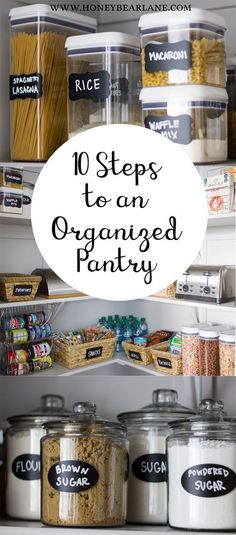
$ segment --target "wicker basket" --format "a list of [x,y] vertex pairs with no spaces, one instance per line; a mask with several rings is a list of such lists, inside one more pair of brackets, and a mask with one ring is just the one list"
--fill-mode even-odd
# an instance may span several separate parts
[[70,346],[64,343],[60,339],[55,339],[53,345],[53,356],[55,361],[69,369],[76,368],[81,366],[90,365],[100,362],[106,361],[112,359],[115,348],[116,341],[116,337],[111,337],[113,338],[102,339],[92,342]]
[[122,345],[124,349],[126,355],[129,361],[138,365],[145,366],[151,364],[152,360],[151,352],[150,351],[150,347],[146,347],[138,345],[133,344],[128,342],[122,342]]
[[155,297],[175,297],[176,291],[176,282],[174,282],[166,288],[165,288],[159,292],[158,292],[152,295]]
[[173,375],[182,375],[183,370],[182,365],[182,355],[173,354],[168,351],[169,347],[169,341],[157,345],[150,348],[152,359],[157,370],[161,372]]
[[0,300],[7,301],[7,302],[26,301],[33,300],[37,292],[39,284],[41,281],[41,277],[37,276],[21,274],[9,273],[11,274],[2,273],[0,276]]

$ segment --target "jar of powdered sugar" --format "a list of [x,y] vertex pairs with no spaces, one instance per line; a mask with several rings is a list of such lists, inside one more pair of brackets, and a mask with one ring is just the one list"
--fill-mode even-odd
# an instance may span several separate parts
[[168,447],[169,489],[169,522],[171,527],[196,530],[236,530],[236,419],[227,417],[223,411],[223,402],[205,398],[200,404],[200,411],[198,416],[180,421],[174,421],[169,424],[172,432],[167,441]]
[[166,439],[169,433],[168,422],[174,419],[185,418],[193,414],[192,410],[183,406],[177,402],[178,400],[177,392],[173,390],[162,389],[153,391],[152,402],[151,404],[136,411],[123,413],[118,415],[118,419],[127,426],[129,444],[130,466],[128,486],[128,510],[127,519],[130,523],[153,524],[167,524],[167,468]]

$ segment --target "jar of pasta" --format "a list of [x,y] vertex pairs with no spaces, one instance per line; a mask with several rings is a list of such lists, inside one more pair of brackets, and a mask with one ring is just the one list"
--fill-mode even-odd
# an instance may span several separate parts
[[58,147],[67,140],[67,90],[65,41],[67,36],[96,31],[96,19],[71,12],[53,12],[49,6],[44,4],[36,4],[15,8],[10,11],[11,43],[10,84],[11,132],[11,160],[46,161]]
[[235,376],[235,356],[236,358],[235,349],[236,349],[235,344],[236,339],[234,330],[229,330],[224,332],[220,333],[219,342],[219,348],[220,370],[220,375],[225,376]]
[[216,330],[199,330],[199,350],[200,372],[200,376],[216,376],[220,375],[219,358],[219,332]]
[[131,124],[141,124],[141,114],[139,101],[140,83],[141,74],[140,69],[140,46],[138,37],[122,33],[114,32],[106,32],[92,35],[77,36],[68,38],[66,42],[67,54],[68,88],[68,118],[69,138],[82,131],[97,126],[116,123]]
[[142,58],[142,81],[143,87],[162,86],[181,84],[201,84],[220,87],[224,88],[226,83],[225,76],[225,50],[224,35],[226,27],[224,19],[212,12],[194,8],[190,11],[181,12],[177,11],[147,14],[140,18],[139,25],[141,36]]
[[55,526],[82,527],[117,526],[124,524],[126,519],[126,492],[128,473],[128,455],[125,428],[119,424],[104,420],[96,415],[96,406],[91,402],[75,403],[74,410],[74,417],[45,425],[47,435],[41,440],[42,466],[42,522],[47,525]]
[[164,136],[168,139],[179,145],[194,163],[204,163],[220,161],[225,161],[227,158],[227,107],[228,97],[225,89],[214,87],[209,87],[202,85],[189,86],[185,85],[180,85],[173,87],[169,86],[165,87],[145,88],[141,90],[140,97],[142,104],[143,125],[148,128]]
[[236,56],[227,59],[227,86],[226,84],[229,99],[228,108],[228,158],[236,158]]

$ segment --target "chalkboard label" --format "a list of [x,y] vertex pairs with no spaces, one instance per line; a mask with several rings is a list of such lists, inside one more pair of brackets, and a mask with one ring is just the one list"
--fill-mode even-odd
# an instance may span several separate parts
[[88,349],[87,348],[86,355],[85,359],[91,359],[99,357],[102,355],[103,350],[102,346],[98,346],[100,347],[96,347]]
[[170,359],[164,358],[159,358],[158,356],[157,361],[158,365],[161,367],[163,367],[167,368],[172,369],[172,363]]
[[111,79],[111,97],[112,101],[116,102],[125,103],[128,101],[129,85],[128,79],[123,77],[115,79]]
[[81,99],[104,100],[109,97],[110,93],[110,75],[107,71],[103,70],[95,73],[91,73],[77,74],[73,73],[69,75],[69,96],[70,100],[75,101]]
[[87,463],[82,461],[68,460],[69,461],[59,462],[53,465],[50,469],[48,473],[48,479],[49,483],[53,488],[59,492],[77,493],[88,490],[94,486],[98,482],[99,476],[97,470],[91,465]]
[[163,115],[161,116],[149,115],[145,117],[145,127],[159,133],[168,139],[169,139],[175,143],[186,145],[192,142],[192,118],[187,114],[177,116]]
[[174,43],[165,43],[161,44],[153,43],[148,44],[145,48],[145,69],[147,72],[154,73],[158,71],[169,71],[174,69],[179,70],[187,70],[191,68],[192,59],[191,52],[191,44],[188,40],[184,40]]
[[236,486],[236,476],[235,472],[226,466],[215,464],[199,464],[201,465],[196,465],[189,468],[182,474],[181,481],[182,487],[190,494],[200,497],[211,498],[223,496],[234,490]]
[[127,351],[129,352],[129,355],[131,359],[135,360],[142,361],[142,359],[140,353],[132,350]]
[[10,75],[10,82],[9,86],[10,100],[31,98],[32,99],[38,99],[42,97],[43,89],[42,91],[43,85],[43,76],[39,73],[35,72],[35,73],[30,74]]
[[11,194],[7,195],[5,195],[4,200],[4,204],[6,207],[21,208],[22,204],[22,197],[19,195],[14,196]]
[[18,172],[7,172],[9,171],[5,172],[5,182],[8,183],[14,183],[20,185],[22,184],[22,175],[17,173]]
[[133,462],[132,467],[132,471],[135,477],[145,482],[154,483],[159,483],[167,481],[167,456],[164,454],[147,454],[139,457]]
[[31,203],[31,198],[28,196],[24,195],[23,198],[23,205],[30,205]]
[[15,458],[12,464],[12,471],[15,476],[19,479],[27,481],[36,480],[40,479],[40,455],[34,454],[24,454]]
[[31,295],[32,291],[32,285],[22,285],[18,284],[20,285],[14,285],[13,294],[15,296],[20,296]]

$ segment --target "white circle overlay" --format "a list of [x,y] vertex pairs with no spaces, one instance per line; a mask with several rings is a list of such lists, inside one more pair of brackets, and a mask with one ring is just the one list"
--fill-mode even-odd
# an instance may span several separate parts
[[[205,235],[207,223],[207,203],[202,180],[194,165],[181,148],[161,135],[143,127],[128,125],[107,125],[93,128],[76,135],[59,148],[45,164],[37,180],[32,201],[32,223],[34,235],[39,249],[46,262],[55,273],[72,288],[100,299],[123,301],[143,298],[165,288],[174,281],[192,264],[200,249]],[[103,200],[98,197],[106,197],[106,205]],[[86,187],[89,194],[85,195]]]

